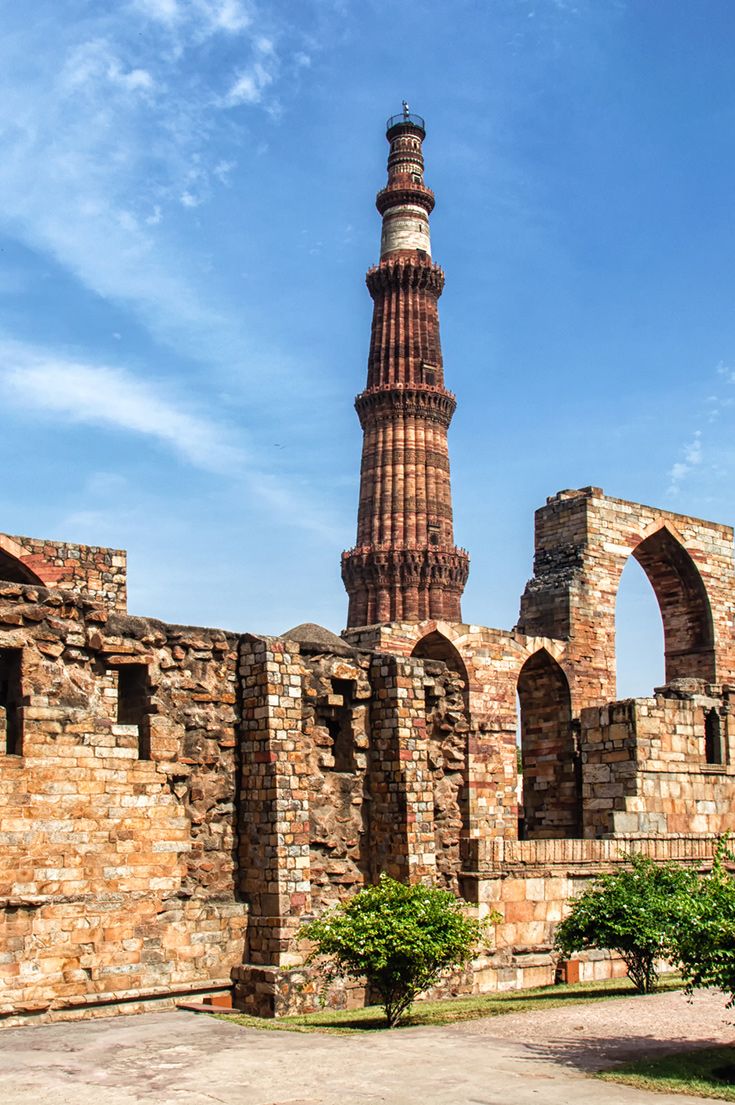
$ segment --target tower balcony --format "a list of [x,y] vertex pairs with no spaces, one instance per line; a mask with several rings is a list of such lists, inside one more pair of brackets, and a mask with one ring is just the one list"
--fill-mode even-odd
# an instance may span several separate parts
[[386,137],[390,140],[401,132],[404,127],[409,131],[421,131],[421,138],[425,137],[425,122],[424,118],[416,114],[404,112],[389,117],[386,123]]

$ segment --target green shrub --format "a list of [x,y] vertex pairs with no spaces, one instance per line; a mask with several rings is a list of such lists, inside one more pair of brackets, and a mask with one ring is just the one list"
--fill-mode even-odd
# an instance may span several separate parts
[[316,945],[308,961],[320,960],[326,982],[338,977],[364,978],[379,996],[390,1028],[397,1025],[418,995],[436,984],[444,970],[462,966],[470,960],[482,934],[482,925],[464,913],[465,903],[447,890],[419,885],[407,886],[383,874],[377,885],[365,888],[318,919],[307,923],[301,933]]
[[592,887],[571,903],[571,913],[558,925],[555,936],[555,950],[565,958],[576,952],[591,948],[608,949],[617,952],[625,962],[629,978],[640,993],[649,993],[657,981],[656,961],[678,956],[676,935],[697,883],[697,875],[690,870],[672,863],[660,864],[640,855],[626,856],[630,867],[599,877]]
[[735,881],[726,868],[726,860],[735,861],[735,857],[729,847],[728,835],[718,841],[711,872],[699,879],[683,913],[675,937],[676,955],[689,990],[698,987],[715,987],[729,994],[729,1007],[735,1005]]

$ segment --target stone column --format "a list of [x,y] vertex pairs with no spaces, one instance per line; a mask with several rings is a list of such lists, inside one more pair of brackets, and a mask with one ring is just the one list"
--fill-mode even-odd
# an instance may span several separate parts
[[414,659],[382,655],[373,658],[370,675],[374,695],[371,707],[370,830],[371,874],[375,879],[382,872],[409,883],[433,881],[436,875],[433,784],[429,767],[422,663]]
[[292,1010],[296,986],[304,979],[297,944],[302,916],[310,910],[310,880],[308,782],[302,730],[302,677],[298,645],[275,638],[257,638],[248,635],[242,638],[240,664],[242,719],[240,746],[239,843],[240,888],[249,905],[247,962],[234,971],[236,1006],[257,1015],[272,1016]]

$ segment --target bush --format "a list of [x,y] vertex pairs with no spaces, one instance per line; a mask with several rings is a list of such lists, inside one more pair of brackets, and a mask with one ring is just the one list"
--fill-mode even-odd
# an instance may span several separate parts
[[689,990],[696,987],[715,987],[730,994],[728,1007],[735,1005],[735,882],[726,867],[726,860],[735,861],[726,836],[721,838],[716,849],[711,873],[699,879],[679,923],[675,937],[676,955]]
[[444,970],[464,965],[470,960],[482,933],[482,925],[462,912],[466,904],[446,890],[418,885],[407,886],[383,874],[378,885],[365,888],[318,919],[308,923],[302,929],[302,935],[316,945],[308,961],[322,959],[322,969],[326,982],[338,977],[364,978],[380,996],[389,1027],[397,1025],[419,994],[436,984]]
[[571,913],[558,925],[555,936],[555,950],[565,957],[588,948],[610,949],[618,953],[626,964],[628,976],[641,994],[651,992],[657,980],[656,960],[678,957],[676,935],[697,883],[697,875],[690,870],[672,863],[660,864],[640,855],[626,856],[630,867],[598,878],[591,888],[571,903]]

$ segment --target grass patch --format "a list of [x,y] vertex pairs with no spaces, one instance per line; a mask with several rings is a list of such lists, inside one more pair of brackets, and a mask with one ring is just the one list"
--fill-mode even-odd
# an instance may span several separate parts
[[655,1059],[635,1061],[596,1075],[604,1080],[622,1083],[646,1090],[676,1094],[686,1094],[735,1102],[735,1046],[721,1046],[712,1048],[689,1051]]
[[[411,1013],[399,1027],[436,1026],[495,1016],[635,996],[635,989],[626,978],[589,983],[563,984],[518,991],[510,991],[435,1001],[422,1001],[415,1004]],[[266,1030],[346,1034],[386,1029],[385,1016],[378,1005],[344,1012],[327,1009],[310,1014],[286,1016],[273,1021],[242,1014],[219,1014],[220,1018],[245,1026]],[[660,980],[657,992],[681,989],[683,984],[677,975]]]

